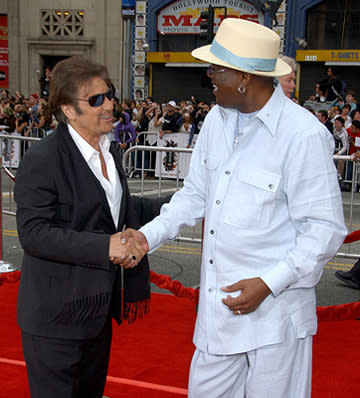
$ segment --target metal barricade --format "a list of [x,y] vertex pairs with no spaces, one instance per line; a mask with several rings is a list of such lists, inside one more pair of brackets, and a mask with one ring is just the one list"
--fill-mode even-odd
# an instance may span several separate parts
[[[338,155],[334,155],[334,159],[335,163],[339,161],[345,162],[345,170],[344,179],[339,181],[340,187],[342,191],[343,206],[345,218],[349,234],[354,230],[360,229],[360,223],[357,223],[353,216],[357,216],[356,211],[360,206],[360,163],[354,161],[353,156]],[[337,257],[357,259],[360,258],[360,243],[354,243],[345,245],[337,254]],[[351,173],[347,171],[351,169]],[[355,250],[355,253],[351,252]]]
[[[348,163],[353,163],[351,180],[340,181],[340,186],[344,189],[344,184],[348,184],[347,190],[342,189],[344,211],[349,232],[360,229],[360,219],[357,212],[360,208],[360,194],[358,191],[360,184],[360,165],[353,161],[352,156],[342,156],[334,155],[334,161],[341,160]],[[141,180],[135,182],[139,188],[138,195],[144,196],[148,194],[159,196],[177,191],[181,188],[182,184],[178,168],[176,178],[170,179],[163,176],[160,169],[159,174],[156,180],[145,182],[144,173],[146,169],[145,164],[145,156],[141,156],[140,170]],[[0,175],[1,197],[1,206],[2,210],[0,222],[1,232],[1,241],[3,236],[2,219],[2,215],[16,216],[13,210],[14,204],[12,196],[13,186],[15,178],[14,166],[11,161],[8,166],[2,165],[4,172]],[[154,156],[158,153],[178,153],[180,157],[183,154],[191,154],[194,149],[188,148],[161,147],[144,145],[133,145],[123,153],[123,167],[129,169],[129,161],[135,170],[136,152],[151,152]],[[27,137],[5,134],[0,134],[1,144],[2,142],[1,153],[3,155],[6,140],[20,142],[20,158],[25,152],[27,147],[40,140],[41,138]],[[345,250],[339,251],[338,256],[348,258],[360,258],[360,243],[355,243],[344,246]],[[197,243],[201,243],[201,225],[191,230],[186,231],[187,236],[183,235],[176,238],[179,240]],[[4,206],[3,200],[3,188],[9,193],[8,206]],[[7,188],[1,178],[4,173],[9,182],[9,188]],[[147,186],[148,190],[145,192],[145,183],[150,185]],[[0,248],[1,255],[0,260],[2,259],[2,245]],[[156,171],[153,168],[148,170]],[[131,178],[129,181],[131,185]]]
[[[125,168],[128,162],[129,157],[134,156],[138,152],[145,152],[147,151],[155,154],[158,153],[172,153],[187,154],[191,154],[193,150],[192,148],[184,148],[162,147],[142,145],[136,145],[126,150],[123,160],[123,167]],[[170,179],[163,176],[160,169],[157,181],[147,182],[149,183],[158,185],[157,192],[158,197],[165,193],[175,192],[180,189],[181,181],[179,168],[177,168],[176,177]],[[185,233],[177,237],[176,240],[197,243],[202,243],[201,234],[201,222],[199,225],[186,229]],[[148,193],[145,190],[145,181],[144,174],[147,169],[144,166],[145,156],[141,156],[140,177],[140,191],[137,195],[143,196]],[[163,189],[164,181],[173,181],[172,188]],[[154,190],[150,188],[150,193],[154,195]]]
[[0,158],[2,163],[1,166],[8,178],[8,182],[9,184],[7,189],[8,195],[7,208],[6,210],[3,201],[3,197],[5,184],[2,180],[3,173],[0,173],[0,207],[2,211],[0,213],[0,230],[1,234],[0,241],[0,268],[5,270],[1,272],[10,272],[16,270],[11,264],[3,261],[3,215],[14,217],[17,214],[13,210],[14,204],[12,195],[15,178],[13,171],[18,165],[21,159],[21,157],[32,143],[40,140],[40,138],[29,137],[25,137],[18,135],[4,133],[6,134],[0,134],[1,149],[1,154]]
[[[143,173],[147,173],[148,175],[152,175],[155,171],[155,157],[153,151],[149,150],[150,151],[139,152],[141,151],[134,151],[130,152],[127,158],[126,164],[123,164],[126,174],[130,177],[139,176]],[[154,132],[142,131],[137,136],[137,140],[135,140],[139,142],[132,143],[131,147],[145,145],[147,147],[156,147],[156,145],[150,145],[147,140],[149,136],[158,138],[158,133]]]

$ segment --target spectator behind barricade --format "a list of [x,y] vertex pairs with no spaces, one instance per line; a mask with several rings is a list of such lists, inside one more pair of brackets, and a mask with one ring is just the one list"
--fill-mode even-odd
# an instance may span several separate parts
[[331,122],[332,123],[333,123],[336,117],[339,116],[340,116],[340,111],[338,106],[331,106],[328,110],[328,117]]
[[327,128],[332,135],[333,133],[333,123],[329,120],[328,111],[324,110],[319,110],[316,115],[320,122],[324,124]]
[[341,111],[340,116],[344,119],[345,125],[344,123],[345,129],[350,128],[352,120],[350,116],[350,114],[351,106],[348,104],[344,104]]
[[[149,120],[145,115],[149,107],[146,101],[141,101],[138,107],[137,108],[137,120],[138,124],[136,130],[138,134],[144,131],[148,131],[148,126]],[[137,141],[140,145],[144,144],[144,139],[145,138],[141,137]]]
[[[178,123],[177,121],[179,127],[178,132],[181,133],[185,133],[189,134],[189,138],[188,143],[186,147],[190,148],[192,142],[192,138],[194,135],[195,128],[195,124],[192,116],[191,111],[192,110],[185,106],[181,112],[181,116],[178,120]],[[190,140],[191,137],[191,142]]]
[[4,114],[5,111],[10,105],[9,101],[7,97],[1,97],[0,104],[0,114]]
[[0,128],[1,132],[12,133],[16,131],[16,119],[13,110],[9,104],[5,109],[1,109],[0,116]]
[[115,128],[114,134],[116,142],[118,143],[121,149],[127,149],[128,145],[136,140],[136,132],[134,126],[131,122],[130,115],[129,113],[124,111],[120,114],[119,121]]
[[[349,145],[349,150],[347,154],[352,155],[360,151],[360,120],[353,120],[351,126],[347,130]],[[352,180],[353,168],[353,162],[348,162],[347,168],[346,179],[348,180]]]
[[345,99],[341,97],[338,98],[331,104],[339,107],[340,111],[342,111],[344,105],[346,104],[350,105],[350,113],[356,109],[357,109],[357,105],[355,97],[355,91],[351,90],[346,91],[346,95]]
[[15,115],[15,126],[16,132],[22,135],[26,132],[26,130],[29,126],[29,116],[27,112],[26,113],[25,108],[23,104],[17,104],[14,109]]
[[[138,104],[136,118],[137,124],[135,128],[137,137],[135,142],[139,145],[145,145],[145,135],[141,133],[148,131],[148,125],[149,121],[145,114],[149,107],[146,101],[144,100]],[[142,169],[142,165],[143,151],[137,151],[136,156],[136,168],[138,171]],[[146,169],[149,165],[145,162],[144,165]],[[146,177],[146,172],[145,175]]]
[[15,97],[14,100],[15,104],[24,104],[24,99],[25,101],[24,95],[17,90],[15,93]]
[[[360,151],[360,121],[358,120],[353,120],[351,125],[349,129],[347,130],[349,143],[349,155],[353,155],[355,152]],[[358,138],[357,142],[356,138]]]
[[160,129],[159,138],[163,138],[164,134],[177,132],[179,127],[177,123],[177,122],[181,116],[181,115],[177,110],[176,112],[177,105],[175,101],[172,100],[168,102],[167,107],[167,111],[165,115],[164,116],[164,121],[161,131]]
[[0,92],[0,98],[3,99],[9,99],[9,92],[6,88],[2,88]]
[[296,68],[296,61],[292,58],[281,54],[280,58],[288,64],[291,68],[292,69],[290,73],[284,76],[281,76],[276,79],[280,82],[280,83],[283,90],[285,94],[288,98],[291,98],[295,89],[296,85],[296,74],[295,76]]
[[[152,104],[148,110],[146,111],[145,116],[149,119],[148,128],[148,133],[146,137],[145,145],[153,146],[157,146],[157,140],[159,133],[162,128],[164,121],[164,119],[160,105],[153,101]],[[156,152],[145,151],[145,162],[150,170],[146,174],[146,178],[153,178],[154,174],[153,170],[155,170],[156,156]]]
[[[349,147],[348,136],[347,132],[344,127],[344,120],[340,115],[334,120],[333,136],[335,141],[335,145],[334,154],[339,155],[347,155]],[[339,181],[343,180],[343,175],[345,162],[342,160],[337,160],[337,172]]]
[[355,110],[350,113],[350,118],[351,116],[352,121],[356,120],[360,121],[360,110],[357,109]]
[[302,106],[311,113],[316,116],[316,114],[314,110],[311,106],[307,105]]
[[164,122],[164,119],[160,105],[154,102],[153,102],[152,106],[146,111],[145,115],[148,119],[149,120],[148,127],[148,131],[149,133],[146,139],[147,143],[152,146],[157,143],[157,136],[161,130]]
[[133,114],[133,110],[136,109],[136,105],[135,101],[133,102],[135,106],[135,108],[132,107],[132,100],[128,99],[123,99],[121,102],[121,110],[124,111],[128,112],[130,116],[130,121],[132,118]]
[[34,93],[30,95],[28,101],[29,109],[27,110],[31,113],[36,114],[38,111],[38,102],[39,98],[37,94],[35,93]]
[[133,98],[130,102],[130,107],[132,114],[137,113],[137,104],[135,100]]
[[337,99],[344,98],[345,96],[344,85],[343,81],[337,78],[337,72],[334,67],[329,67],[327,71],[327,77],[317,83],[317,90],[318,88],[317,94],[319,95],[318,99],[320,102],[329,101],[333,101]]
[[111,101],[113,102],[113,110],[120,111],[121,111],[122,107],[121,106],[118,98],[114,96]]
[[36,128],[38,131],[38,137],[42,137],[50,134],[53,130],[51,126],[52,124],[52,115],[49,107],[46,103],[42,102],[43,103],[39,103],[38,112],[38,117],[33,118],[30,124],[30,129],[32,129]]

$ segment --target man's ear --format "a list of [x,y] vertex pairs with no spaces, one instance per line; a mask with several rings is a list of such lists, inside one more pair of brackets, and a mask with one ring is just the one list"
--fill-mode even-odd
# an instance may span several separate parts
[[60,106],[61,108],[61,109],[69,121],[77,119],[76,118],[77,114],[74,108],[71,104],[68,104],[64,105],[64,104]]

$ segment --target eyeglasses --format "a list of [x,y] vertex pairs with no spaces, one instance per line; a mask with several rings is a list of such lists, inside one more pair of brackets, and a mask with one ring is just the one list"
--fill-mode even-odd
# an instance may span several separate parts
[[207,73],[210,78],[213,74],[217,73],[221,73],[226,71],[227,70],[223,68],[219,69],[214,69],[214,67],[213,66],[209,66],[207,70]]
[[105,101],[105,97],[109,99],[111,101],[113,97],[113,90],[110,88],[107,92],[91,96],[87,99],[77,98],[79,100],[88,102],[91,107],[97,107],[101,106],[104,102]]

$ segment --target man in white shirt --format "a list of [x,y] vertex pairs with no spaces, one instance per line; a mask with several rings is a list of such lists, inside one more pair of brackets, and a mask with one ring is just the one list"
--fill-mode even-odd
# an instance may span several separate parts
[[334,147],[333,139],[325,127],[309,112],[288,99],[279,85],[275,88],[273,78],[290,73],[290,67],[278,57],[280,38],[276,33],[261,25],[239,19],[228,18],[223,21],[212,43],[193,51],[193,56],[210,64],[209,74],[213,83],[217,104],[207,115],[192,155],[190,169],[182,190],[175,194],[169,204],[162,207],[161,215],[138,231],[128,231],[126,239],[134,238],[143,244],[145,250],[153,251],[168,239],[174,238],[183,226],[195,224],[205,218],[203,241],[199,306],[194,335],[195,351],[191,365],[189,381],[189,397],[234,398],[311,398],[312,337],[317,329],[315,287],[321,277],[324,265],[335,255],[347,232],[344,223],[341,197],[332,156]]

